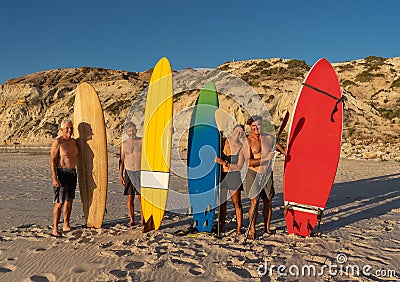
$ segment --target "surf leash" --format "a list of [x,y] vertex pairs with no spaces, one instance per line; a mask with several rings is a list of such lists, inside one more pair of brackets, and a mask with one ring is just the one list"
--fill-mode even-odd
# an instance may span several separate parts
[[334,115],[338,110],[338,105],[339,103],[343,103],[343,107],[345,102],[345,97],[343,96],[340,97],[342,98],[338,98],[331,94],[316,87],[306,83],[302,83],[302,85],[307,87],[313,90],[323,94],[335,100],[336,100],[336,102],[331,114],[331,118],[330,118],[332,122],[336,122],[335,121],[333,117]]

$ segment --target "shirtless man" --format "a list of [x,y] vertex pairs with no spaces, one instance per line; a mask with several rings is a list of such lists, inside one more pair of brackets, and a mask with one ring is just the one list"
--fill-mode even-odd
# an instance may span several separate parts
[[275,141],[273,136],[262,132],[261,128],[262,118],[259,116],[254,116],[249,119],[247,123],[251,128],[251,132],[247,139],[243,152],[244,157],[248,164],[248,168],[244,182],[246,191],[251,201],[249,212],[249,218],[251,219],[255,208],[255,216],[250,228],[250,232],[249,239],[255,239],[256,235],[255,227],[258,213],[257,200],[259,194],[263,201],[263,214],[266,233],[271,234],[270,228],[270,224],[272,213],[272,199],[275,194],[272,173],[270,163],[274,156],[274,151]]
[[52,177],[52,182],[54,190],[53,229],[52,235],[56,237],[61,237],[61,234],[58,230],[58,225],[61,215],[62,208],[64,205],[63,214],[64,221],[63,224],[63,231],[66,232],[72,229],[69,222],[72,209],[72,202],[75,197],[75,193],[77,181],[76,165],[77,165],[78,148],[75,139],[72,138],[73,130],[73,125],[72,121],[68,119],[64,119],[61,124],[61,128],[62,136],[58,137],[53,141],[50,154],[50,162]]
[[127,202],[128,212],[130,219],[129,225],[133,227],[135,223],[134,218],[134,197],[136,193],[139,201],[141,218],[140,225],[144,223],[141,204],[140,185],[141,154],[142,150],[142,139],[136,136],[137,131],[136,126],[133,122],[127,122],[124,126],[124,131],[129,138],[122,142],[120,149],[120,159],[119,164],[120,178],[120,182],[124,187],[124,195],[128,196]]

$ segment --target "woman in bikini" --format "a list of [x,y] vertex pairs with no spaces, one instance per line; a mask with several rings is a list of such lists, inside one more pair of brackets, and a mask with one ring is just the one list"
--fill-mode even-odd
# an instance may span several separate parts
[[238,164],[240,153],[244,143],[240,142],[244,135],[244,127],[241,125],[236,125],[233,129],[230,137],[225,140],[222,151],[221,158],[216,157],[215,162],[222,166],[220,188],[220,212],[219,216],[220,230],[223,234],[225,231],[225,225],[227,205],[227,191],[229,190],[233,204],[235,208],[237,227],[237,235],[241,235],[241,230],[243,217],[243,213],[241,199],[241,192],[243,189],[242,181],[240,171],[241,167]]

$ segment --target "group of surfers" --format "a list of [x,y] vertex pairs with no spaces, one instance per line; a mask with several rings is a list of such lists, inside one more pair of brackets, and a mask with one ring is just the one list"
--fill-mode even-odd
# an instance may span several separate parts
[[[234,127],[229,137],[223,139],[221,156],[215,158],[215,162],[221,165],[221,176],[219,201],[220,205],[219,220],[219,229],[221,233],[225,233],[225,225],[227,210],[227,202],[228,190],[235,209],[236,219],[236,235],[242,234],[243,211],[241,200],[241,191],[245,190],[246,193],[251,200],[249,211],[249,217],[253,219],[250,226],[249,239],[256,239],[255,227],[258,213],[258,196],[263,202],[264,232],[271,235],[270,225],[272,213],[272,199],[275,194],[271,165],[276,149],[285,155],[285,150],[275,139],[272,135],[262,132],[262,116],[251,116],[246,124],[250,126],[251,132],[244,140],[244,126],[239,124]],[[50,161],[54,194],[53,225],[52,236],[61,237],[62,233],[58,228],[58,223],[63,212],[63,232],[71,231],[70,218],[77,182],[77,175],[76,168],[79,150],[75,139],[73,137],[73,124],[71,120],[66,119],[61,122],[60,130],[62,134],[53,141],[50,154]],[[127,207],[130,220],[129,225],[135,226],[134,211],[134,199],[136,194],[140,203],[140,178],[142,143],[142,139],[136,135],[138,130],[133,122],[126,122],[123,130],[127,137],[121,144],[120,149],[119,171],[120,183],[124,188],[124,195],[127,195]],[[241,176],[241,170],[246,163],[248,168],[243,182]],[[143,225],[144,221],[142,211],[140,206],[141,219],[138,225]]]

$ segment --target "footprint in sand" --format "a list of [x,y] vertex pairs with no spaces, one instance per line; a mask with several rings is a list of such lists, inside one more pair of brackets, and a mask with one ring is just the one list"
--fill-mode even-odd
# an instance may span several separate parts
[[104,267],[104,265],[100,263],[83,263],[83,264],[70,270],[71,273],[78,273],[76,274],[83,273],[89,271],[91,271]]
[[159,246],[155,247],[155,249],[157,253],[158,257],[159,256],[166,254],[167,254],[168,247],[164,246]]
[[72,231],[68,237],[73,240],[76,240],[81,238],[83,234],[83,230],[81,229],[76,230]]
[[108,242],[100,244],[100,246],[98,247],[103,248],[107,248],[113,246],[113,243],[111,242]]
[[252,278],[252,277],[251,273],[247,270],[242,268],[232,267],[234,266],[228,266],[227,269],[242,278]]
[[191,268],[187,271],[189,271],[189,273],[195,276],[198,276],[204,274],[204,271],[200,268],[195,268],[197,269]]
[[38,275],[34,275],[30,277],[27,279],[23,280],[23,282],[55,282],[56,280],[55,275],[54,275],[50,273],[44,273],[46,274]]
[[117,270],[111,270],[109,273],[113,275],[118,278],[126,278],[128,273],[127,271]]
[[[1,266],[0,267],[0,273],[6,273],[11,272],[16,270],[16,266],[15,266],[11,264],[6,264]],[[7,259],[7,261],[13,261],[16,259],[12,258],[8,258],[10,259]]]
[[127,256],[129,255],[133,255],[133,253],[129,250],[111,250],[116,256],[121,257]]
[[10,269],[5,267],[0,267],[0,273],[6,273],[14,271]]
[[76,242],[81,243],[90,243],[94,241],[94,238],[92,237],[82,237]]
[[204,270],[198,266],[198,262],[195,260],[188,258],[183,259],[176,257],[174,258],[170,258],[169,260],[172,264],[173,268],[182,273],[188,271],[188,273],[192,275],[197,276],[204,274]]
[[142,268],[145,264],[144,262],[140,261],[135,261],[131,262],[125,266],[125,269],[130,270],[136,270]]

